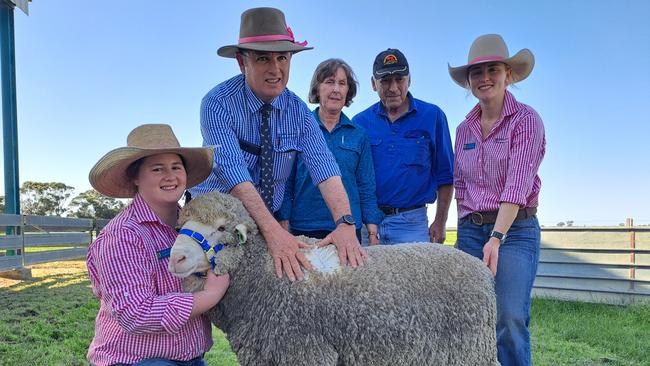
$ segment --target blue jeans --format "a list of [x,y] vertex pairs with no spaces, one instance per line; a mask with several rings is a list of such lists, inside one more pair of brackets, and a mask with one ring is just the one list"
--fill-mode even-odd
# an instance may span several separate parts
[[[525,219],[514,221],[506,237],[499,250],[497,273],[495,280],[495,288],[497,303],[497,322],[496,329],[497,339],[498,359],[502,366],[523,365],[532,365],[529,327],[530,319],[531,293],[537,270],[539,259],[541,234],[537,216]],[[459,219],[458,229],[457,248],[480,259],[483,258],[483,247],[489,239],[489,233],[493,228],[494,224],[476,225],[467,218]]]
[[[414,242],[430,242],[429,238],[427,208],[425,207],[393,215],[386,216],[378,226],[378,232],[381,245],[389,245]],[[362,230],[362,245],[368,245],[367,232],[365,224]]]
[[208,366],[202,357],[198,357],[191,360],[185,361],[178,361],[160,358],[156,358],[146,359],[141,361],[134,364],[117,364],[113,366]]

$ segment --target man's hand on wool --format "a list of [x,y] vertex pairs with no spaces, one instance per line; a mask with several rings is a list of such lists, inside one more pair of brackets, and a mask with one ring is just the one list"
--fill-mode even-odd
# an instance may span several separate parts
[[364,264],[364,260],[367,259],[367,253],[361,246],[356,235],[355,227],[353,225],[341,224],[336,229],[317,244],[320,247],[332,244],[336,245],[341,265],[345,265],[349,262],[352,267],[363,266]]

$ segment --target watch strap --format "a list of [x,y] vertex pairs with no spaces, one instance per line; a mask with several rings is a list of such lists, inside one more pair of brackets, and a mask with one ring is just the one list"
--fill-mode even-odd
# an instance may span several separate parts
[[505,239],[506,235],[503,233],[493,230],[492,229],[489,236],[492,237],[499,239],[501,241],[503,241]]

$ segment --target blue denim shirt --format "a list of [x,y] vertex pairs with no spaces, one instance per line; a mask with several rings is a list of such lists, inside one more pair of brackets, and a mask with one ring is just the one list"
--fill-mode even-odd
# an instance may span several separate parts
[[414,98],[408,93],[410,102],[409,111],[391,123],[380,101],[353,117],[353,122],[364,128],[367,132],[372,151],[375,171],[377,172],[376,187],[378,204],[399,208],[411,207],[428,203],[432,203],[436,200],[438,187],[442,185],[451,185],[453,181],[453,164],[454,158],[447,120],[442,110],[435,105]]
[[[355,218],[357,228],[361,228],[362,223],[379,224],[383,218],[383,214],[377,207],[375,191],[375,177],[370,148],[367,136],[364,130],[350,120],[345,114],[341,113],[340,121],[330,133],[319,119],[317,107],[313,114],[319,125],[329,149],[333,154],[340,168],[342,180],[350,202],[352,213]],[[280,220],[289,220],[291,228],[303,231],[326,230],[335,230],[332,216],[317,186],[313,184],[305,164],[301,158],[296,160],[293,171],[286,184],[284,200],[282,206],[275,216]]]

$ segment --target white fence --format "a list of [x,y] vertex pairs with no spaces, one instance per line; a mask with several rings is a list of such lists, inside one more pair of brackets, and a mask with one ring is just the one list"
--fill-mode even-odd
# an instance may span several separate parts
[[611,304],[650,303],[650,227],[630,227],[583,227],[543,228],[540,262],[534,288],[534,294],[538,296],[569,300],[610,303]]
[[[109,220],[99,220],[42,216],[22,215],[0,214],[0,226],[7,235],[0,236],[0,272],[14,269],[33,264],[61,260],[79,258],[85,256],[89,244],[92,240],[94,233],[106,224]],[[39,248],[39,251],[33,251],[29,248]]]
[[[650,303],[650,227],[630,227],[580,227],[542,228],[542,242],[539,268],[533,291],[536,296],[578,301],[601,302],[613,304]],[[108,221],[86,219],[0,214],[0,226],[7,229],[8,234],[0,237],[0,253],[12,250],[14,255],[0,255],[0,272],[39,263],[84,257],[94,236]],[[65,249],[41,250],[45,247],[65,247]],[[40,251],[29,251],[37,246]]]

